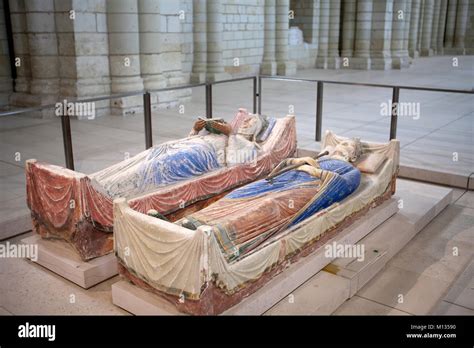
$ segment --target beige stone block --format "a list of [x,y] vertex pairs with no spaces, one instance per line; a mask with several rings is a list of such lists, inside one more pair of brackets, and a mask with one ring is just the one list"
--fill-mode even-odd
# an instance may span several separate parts
[[138,17],[136,13],[123,13],[119,14],[109,14],[107,19],[108,21],[108,26],[109,32],[113,33],[117,32],[118,33],[128,32],[129,33],[135,33],[139,31],[138,21]]
[[55,17],[54,13],[40,13],[37,12],[33,13],[26,13],[28,31],[33,32],[37,32],[41,33],[48,32],[55,32],[55,21],[54,17]]
[[73,7],[75,11],[98,13],[96,12],[105,13],[106,11],[106,4],[107,0],[72,0],[73,2]]
[[[140,74],[140,61],[138,55],[115,55],[109,57],[110,65],[111,76],[136,76]],[[127,57],[130,62],[130,66],[125,65]]]
[[73,79],[77,78],[76,65],[76,58],[72,56],[65,56],[59,58],[59,73],[62,79],[63,78],[69,78]]
[[138,33],[109,33],[108,38],[109,36],[109,53],[112,55],[129,55],[138,54],[140,50],[139,49],[139,44]]
[[137,4],[137,0],[115,0],[111,1],[107,1],[106,3],[107,7],[107,12],[110,13],[136,13],[138,9]]
[[164,53],[160,54],[159,59],[159,61],[163,71],[181,70],[181,53],[179,52],[170,52],[168,53]]
[[109,61],[107,56],[84,56],[76,58],[76,67],[78,76],[82,79],[91,79],[100,77],[101,79],[106,78],[108,81],[109,71]]
[[75,33],[76,49],[76,54],[79,55],[92,55],[90,56],[107,55],[108,53],[108,38],[107,34],[97,33]]
[[97,32],[101,33],[105,33],[108,32],[107,25],[107,16],[104,14],[97,13],[96,15],[97,31]]
[[139,27],[141,32],[157,32],[157,33],[162,31],[165,32],[166,30],[166,17],[161,16],[156,14],[152,14],[147,13],[143,14],[140,14],[139,19],[139,23],[140,23]]
[[26,54],[29,55],[28,37],[27,34],[13,34],[14,43],[15,53],[17,56]]
[[58,49],[59,55],[63,56],[66,55],[71,55],[71,56],[76,54],[75,49],[75,45],[74,34],[72,33],[58,33],[57,36],[58,45]]
[[25,0],[24,2],[26,11],[31,12],[53,12],[54,10],[54,1],[52,0]]
[[12,29],[13,33],[24,32],[26,31],[26,17],[22,12],[21,14],[11,13],[11,17]]
[[58,33],[65,32],[70,32],[70,33],[74,32],[74,30],[75,20],[71,19],[69,15],[69,13],[57,13],[55,14],[56,28]]
[[58,68],[58,56],[44,56],[42,57],[31,57],[31,69],[34,73],[34,78],[57,78],[59,69]]
[[31,55],[58,55],[57,39],[56,34],[43,33],[43,34],[28,34],[29,44],[29,50]]
[[75,18],[73,22],[74,24],[74,31],[77,32],[96,32],[97,26],[96,19],[96,15],[93,13],[77,13]]

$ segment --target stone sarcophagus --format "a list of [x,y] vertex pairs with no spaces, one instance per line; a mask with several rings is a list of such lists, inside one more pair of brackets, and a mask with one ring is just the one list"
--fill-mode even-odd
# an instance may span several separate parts
[[237,142],[232,137],[238,138],[243,120],[257,116],[247,113],[246,109],[240,109],[231,124],[233,133],[227,139],[225,135],[196,135],[158,145],[135,156],[91,175],[87,175],[61,167],[29,159],[26,164],[27,202],[31,212],[34,230],[44,238],[58,238],[69,242],[77,251],[84,261],[107,254],[112,251],[114,222],[113,199],[120,197],[127,198],[130,209],[142,215],[152,209],[167,217],[177,218],[186,206],[186,211],[199,210],[204,199],[208,201],[217,198],[229,190],[268,174],[281,161],[296,152],[296,137],[295,120],[292,115],[277,119],[270,119],[266,126],[258,129],[260,135],[265,135],[254,140],[255,146],[254,156],[247,160],[230,164],[225,160],[233,154],[226,149],[227,142]]
[[306,158],[285,160],[294,165],[269,178],[258,180],[236,189],[222,197],[202,204],[200,210],[184,211],[179,216],[167,222],[144,214],[134,208],[131,201],[121,198],[114,201],[115,252],[119,262],[119,273],[137,286],[154,293],[170,302],[181,312],[193,314],[219,314],[232,307],[263,286],[291,264],[314,252],[349,225],[393,195],[399,164],[399,142],[394,140],[384,144],[378,144],[358,141],[358,150],[344,150],[351,145],[351,140],[326,132],[322,150],[327,150],[328,155],[318,159]]

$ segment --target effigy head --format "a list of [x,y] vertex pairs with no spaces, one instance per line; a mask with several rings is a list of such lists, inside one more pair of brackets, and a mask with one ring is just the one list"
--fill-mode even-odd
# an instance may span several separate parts
[[329,155],[333,158],[340,159],[349,162],[356,162],[362,153],[362,145],[359,138],[353,138],[351,139],[347,139],[341,142],[335,146],[332,150]]
[[246,139],[254,141],[256,136],[261,130],[263,126],[263,121],[260,115],[256,114],[249,114],[242,122],[240,126],[237,131],[237,134],[244,136]]

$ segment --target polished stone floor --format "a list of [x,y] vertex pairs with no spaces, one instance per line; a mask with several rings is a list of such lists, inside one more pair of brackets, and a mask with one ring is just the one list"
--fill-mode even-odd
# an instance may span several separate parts
[[[401,165],[456,174],[465,179],[474,171],[474,95],[454,94],[401,90],[400,102],[414,103],[411,116],[399,116],[397,138],[401,141]],[[25,216],[27,209],[25,204],[24,161],[29,157],[64,166],[64,159],[60,118],[46,119],[34,118],[27,114],[19,116],[1,117],[0,122],[0,226],[3,221],[15,221]],[[76,170],[86,173],[91,173],[144,150],[143,114],[131,116],[104,116],[91,120],[72,120],[72,136]],[[371,141],[386,141],[389,136],[390,117],[381,114],[381,104],[390,101],[392,90],[383,88],[342,86],[327,84],[324,89],[323,130],[330,129],[342,135],[359,137]],[[324,70],[316,69],[298,71],[297,77],[331,80],[466,89],[472,89],[474,84],[474,56],[459,57],[459,67],[452,67],[452,57],[419,58],[410,69],[399,71]],[[292,112],[296,115],[299,147],[319,149],[320,144],[314,141],[315,129],[315,104],[316,86],[311,83],[264,80],[262,95],[262,113],[279,117]],[[153,130],[154,144],[186,136],[196,116],[205,114],[204,88],[194,88],[192,100],[184,104],[184,110],[177,107],[153,112]],[[230,84],[221,84],[214,87],[213,93],[214,117],[222,117],[229,120],[240,106],[252,110],[252,81],[243,81]]]

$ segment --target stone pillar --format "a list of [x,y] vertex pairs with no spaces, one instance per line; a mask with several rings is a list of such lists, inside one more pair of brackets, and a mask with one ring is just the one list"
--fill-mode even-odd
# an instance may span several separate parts
[[[71,100],[84,97],[110,94],[109,56],[106,14],[106,0],[96,0],[92,2],[80,2],[71,0],[55,1],[55,11],[56,30],[58,41],[58,54],[60,78],[60,97]],[[97,101],[95,105],[96,113],[109,112],[110,101]]]
[[400,69],[408,66],[408,52],[404,50],[405,26],[409,25],[409,20],[407,17],[407,0],[396,0],[393,4],[393,12],[392,29],[391,44],[392,66],[393,68]]
[[412,0],[406,0],[405,24],[404,32],[403,49],[404,55],[405,55],[408,62],[408,63],[412,63],[411,62],[408,49],[409,41],[409,35],[411,28],[410,26],[411,24]]
[[25,0],[26,19],[27,25],[32,78],[30,92],[36,96],[33,104],[48,104],[56,102],[59,92],[59,70],[58,45],[55,24],[55,15],[54,0],[37,1],[33,0]]
[[[107,0],[107,23],[109,35],[109,52],[111,83],[111,93],[122,93],[143,90],[143,82],[140,76],[140,58],[138,12],[137,0]],[[113,113],[122,114],[132,114],[138,111],[142,111],[143,103],[141,96],[116,99],[111,101],[111,105]]]
[[373,6],[373,0],[357,0],[357,9],[356,30],[355,34],[354,57],[351,61],[352,62],[351,66],[355,68],[367,70],[371,68],[371,59],[370,55],[371,43],[372,16]]
[[277,71],[278,75],[282,75],[286,76],[291,75],[296,73],[296,64],[294,61],[290,61],[288,57],[288,41],[289,19],[288,15],[289,13],[289,0],[276,0],[276,51]]
[[207,76],[208,80],[213,81],[221,80],[230,78],[230,74],[226,73],[224,69],[223,54],[223,45],[222,0],[208,0],[207,5],[208,9],[207,14]]
[[439,20],[441,5],[441,0],[434,0],[434,4],[433,17],[431,35],[431,48],[433,52],[433,54],[437,54],[438,33]]
[[320,0],[320,8],[319,25],[320,23],[319,32],[319,43],[318,52],[317,67],[326,69],[328,66],[328,59],[329,37],[330,10],[330,0]]
[[330,14],[329,31],[328,54],[328,68],[334,69],[338,69],[340,67],[339,46],[340,27],[341,7],[341,0],[334,0],[330,2]]
[[313,44],[317,49],[319,40],[319,18],[320,4],[320,0],[306,0],[307,5],[307,9],[309,16],[309,24],[308,22],[309,29],[305,31],[305,38],[309,43]]
[[469,0],[458,0],[456,19],[456,25],[454,38],[454,42],[455,54],[465,54],[465,38],[467,26],[467,21],[469,6]]
[[411,9],[410,22],[409,39],[408,46],[409,56],[413,58],[417,58],[419,53],[418,48],[418,37],[420,17],[420,10],[421,0],[412,0],[412,5]]
[[276,75],[277,71],[277,65],[275,55],[276,12],[276,0],[265,0],[264,17],[264,48],[263,61],[261,67],[261,73],[267,75]]
[[423,14],[424,10],[423,11],[425,4],[425,0],[421,0],[420,3],[420,9],[419,20],[417,38],[417,50],[419,55],[421,51],[421,45],[423,28],[424,22],[423,18],[424,18]]
[[444,52],[444,46],[445,30],[446,24],[447,6],[448,0],[441,0],[440,7],[440,11],[438,27],[437,44],[437,54],[441,56]]
[[21,101],[28,98],[30,90],[31,72],[30,55],[29,51],[27,27],[26,22],[25,6],[23,0],[10,0],[9,2],[10,8],[14,46],[15,58],[19,60],[19,66],[16,66],[16,70],[17,76],[15,82],[15,92],[11,100],[11,105],[22,105]]
[[196,83],[201,83],[206,80],[207,62],[207,7],[206,0],[195,0],[193,4],[193,39],[194,43],[193,62],[193,66],[191,76],[191,82]]
[[3,6],[3,2],[0,2],[0,108],[4,106],[9,104],[9,98],[12,91],[12,82],[10,66],[10,60],[8,47],[7,40],[5,19]]
[[456,22],[457,0],[448,0],[447,17],[445,35],[445,42],[444,47],[448,49],[449,49],[453,48],[454,44],[454,37]]
[[[341,57],[344,58],[353,56],[353,51],[354,45],[356,24],[356,20],[357,0],[343,0],[343,19],[342,32],[342,46]],[[349,65],[350,68],[350,62]]]
[[392,28],[393,16],[393,0],[387,0],[385,1],[374,1],[373,6],[373,20],[372,24],[374,29],[372,32],[370,49],[371,51],[371,69],[387,70],[392,68],[391,47]]
[[140,69],[144,87],[146,89],[157,89],[166,87],[166,81],[162,74],[162,62],[160,61],[161,47],[161,28],[166,28],[166,17],[162,23],[163,18],[160,14],[160,2],[151,0],[138,0],[138,9],[140,54]]
[[434,6],[434,0],[425,0],[424,4],[423,13],[423,25],[422,30],[421,47],[420,56],[433,56],[433,51],[431,48],[431,35],[433,18]]

